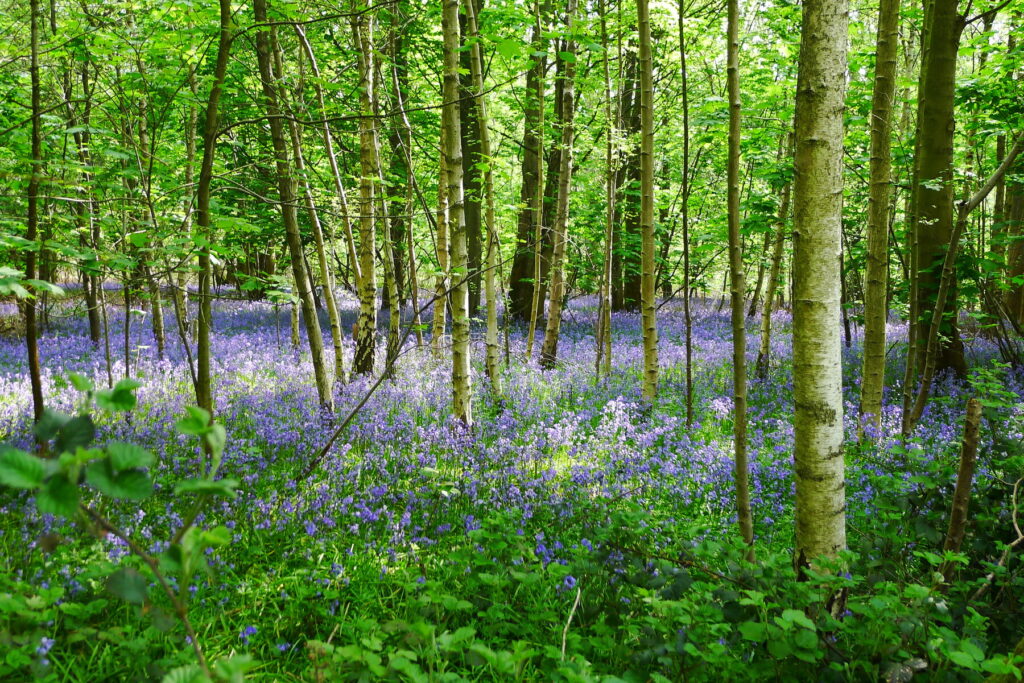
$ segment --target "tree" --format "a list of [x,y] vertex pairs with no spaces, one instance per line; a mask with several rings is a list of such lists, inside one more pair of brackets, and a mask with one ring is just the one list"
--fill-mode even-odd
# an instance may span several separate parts
[[879,8],[875,73],[871,113],[870,193],[868,203],[868,238],[864,306],[864,343],[860,411],[860,432],[863,436],[866,421],[872,425],[876,434],[880,428],[885,365],[886,339],[885,327],[888,317],[889,213],[891,189],[891,114],[895,88],[899,19],[899,0],[881,0]]
[[654,133],[653,116],[654,96],[651,33],[648,0],[638,0],[637,6],[639,27],[641,100],[641,143],[640,156],[641,178],[641,204],[640,219],[642,246],[641,267],[641,307],[643,338],[643,395],[646,400],[653,401],[657,395],[658,377],[658,335],[656,323],[654,219]]
[[[266,111],[274,151],[280,207],[285,229],[286,241],[291,262],[295,288],[307,335],[319,400],[323,410],[333,412],[333,398],[332,383],[323,358],[323,339],[312,294],[309,274],[305,264],[297,213],[298,200],[293,166],[285,133],[282,112],[277,90],[273,63],[275,38],[271,37],[276,27],[258,29],[255,41]],[[267,24],[266,0],[255,0],[253,4],[255,19],[258,24]]]
[[842,197],[843,114],[847,60],[847,0],[805,0],[802,10],[801,37],[795,120],[794,243],[793,354],[796,508],[795,512],[796,532],[795,564],[800,570],[822,557],[833,557],[846,546],[842,384],[840,330],[840,268]]
[[[550,296],[545,334],[541,351],[541,366],[547,368],[553,367],[556,360],[563,302],[565,294],[565,264],[570,186],[573,167],[574,110],[575,42],[570,36],[561,55],[565,63],[561,92],[562,101],[560,123],[561,130],[560,161],[555,221],[552,233],[553,248],[550,275]],[[571,36],[573,29],[573,19],[576,9],[575,0],[567,0],[566,11],[566,32]]]
[[740,232],[740,180],[741,104],[739,82],[738,0],[727,0],[727,82],[729,106],[728,156],[727,173],[728,196],[727,203],[730,263],[731,315],[733,353],[733,384],[734,394],[733,419],[734,462],[737,499],[738,525],[742,539],[751,547],[753,543],[753,525],[749,494],[749,469],[747,451],[747,401],[745,305],[745,293],[742,246]]
[[447,177],[447,198],[451,245],[452,362],[453,414],[468,427],[472,425],[472,388],[470,370],[468,277],[467,259],[466,228],[463,212],[462,159],[460,124],[458,113],[459,85],[458,79],[459,69],[458,53],[460,48],[458,14],[459,0],[443,0],[444,67],[443,90],[443,127],[445,131],[443,152]]

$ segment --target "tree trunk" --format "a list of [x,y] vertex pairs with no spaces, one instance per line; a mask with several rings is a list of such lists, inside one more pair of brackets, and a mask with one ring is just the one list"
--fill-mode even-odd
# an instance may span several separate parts
[[848,0],[806,0],[803,6],[800,55],[795,118],[793,352],[796,508],[795,565],[801,570],[822,556],[832,558],[846,546],[840,315],[840,274],[843,130]]
[[[266,111],[274,150],[278,189],[288,249],[298,298],[307,335],[319,401],[322,408],[328,412],[333,411],[333,399],[332,382],[323,358],[323,340],[310,285],[310,280],[305,265],[300,231],[297,218],[296,185],[278,98],[272,62],[273,45],[276,41],[272,34],[275,28],[257,30],[255,41]],[[256,22],[261,24],[267,21],[266,0],[255,0],[253,5]]]
[[658,335],[656,321],[654,212],[654,141],[653,108],[654,100],[652,47],[648,0],[638,0],[637,6],[639,31],[641,102],[640,189],[641,197],[640,223],[641,241],[641,306],[643,338],[643,399],[652,402],[656,399],[658,383]]
[[600,19],[601,43],[604,52],[603,69],[606,126],[605,135],[605,182],[606,198],[601,295],[596,337],[595,377],[600,378],[602,371],[607,378],[611,371],[611,325],[613,262],[612,250],[614,234],[615,194],[615,178],[613,154],[616,123],[612,109],[612,90],[610,70],[611,54],[609,50],[604,0],[600,0],[598,12]]
[[376,166],[376,139],[373,99],[375,93],[373,51],[363,52],[364,45],[372,45],[371,26],[372,14],[360,13],[352,18],[353,45],[358,56],[360,116],[359,123],[360,153],[360,201],[359,278],[358,282],[360,309],[353,335],[356,345],[353,371],[358,374],[372,374],[374,367],[376,328],[376,280],[374,270],[375,245],[376,241],[375,216],[378,170]]
[[[876,65],[871,114],[870,170],[864,310],[864,336],[859,431],[861,438],[880,434],[886,346],[885,328],[888,317],[887,295],[889,254],[888,249],[891,185],[891,121],[892,103],[895,93],[900,0],[880,0],[877,36]],[[869,433],[864,430],[869,423],[872,427]]]
[[[459,52],[460,66],[460,93],[459,108],[461,139],[463,158],[464,211],[467,240],[469,315],[476,316],[480,305],[482,288],[481,267],[483,259],[482,226],[483,189],[480,162],[489,163],[484,157],[479,132],[480,127],[478,101],[473,92],[474,88],[471,64],[471,50],[463,50]],[[459,15],[460,35],[464,38],[469,35],[468,20],[468,10],[464,9]],[[471,0],[474,4],[474,16],[478,16],[483,0]],[[463,0],[463,6],[470,0]]]
[[[768,371],[771,330],[771,316],[776,304],[775,300],[779,287],[784,244],[791,197],[792,181],[788,179],[782,188],[777,227],[773,242],[773,247],[770,267],[762,312],[759,349],[755,367],[755,371],[758,378],[765,379]],[[791,158],[793,152],[794,140],[793,133],[790,133],[787,147]]]
[[[524,128],[522,148],[523,152],[521,168],[520,210],[518,215],[516,248],[510,273],[507,315],[525,321],[529,319],[533,290],[535,251],[536,245],[534,237],[535,220],[534,205],[537,192],[537,186],[540,182],[538,156],[542,154],[540,134],[542,110],[539,105],[542,100],[543,81],[547,62],[547,57],[534,54],[532,67],[526,71],[526,84],[524,96]],[[539,24],[532,29],[531,45],[537,46],[535,52],[540,51],[541,39]]]
[[[32,117],[31,130],[31,169],[27,192],[27,223],[26,238],[31,244],[25,255],[25,275],[27,280],[35,279],[37,254],[35,242],[38,237],[38,207],[42,160],[41,141],[41,92],[39,72],[39,41],[37,16],[39,12],[38,0],[30,0],[30,25],[31,43],[30,52],[31,106]],[[25,337],[33,407],[33,418],[36,423],[42,418],[44,408],[37,335],[36,304],[34,297],[40,293],[40,288],[34,288],[33,296],[24,298],[22,303],[25,319]]]
[[485,365],[492,395],[499,398],[502,394],[502,383],[498,345],[496,273],[499,255],[499,238],[495,221],[495,206],[490,138],[488,127],[488,110],[484,91],[482,51],[476,18],[476,3],[472,0],[466,0],[465,6],[469,32],[473,40],[473,47],[471,51],[471,71],[477,106],[476,110],[482,161],[487,165],[484,174],[484,191],[487,235],[486,268],[484,275],[484,285],[487,310],[485,341],[486,352]]
[[[957,53],[964,23],[957,11],[957,0],[934,0],[926,6],[925,31],[926,39],[919,83],[919,102],[916,134],[917,146],[912,190],[915,194],[915,222],[917,271],[917,311],[932,311],[937,294],[943,257],[950,244],[953,222],[954,179],[953,174],[954,103]],[[954,280],[942,330],[943,335],[948,341],[940,345],[940,354],[937,360],[937,369],[952,369],[960,376],[967,375],[963,347],[957,327],[956,285]],[[918,326],[916,355],[918,367],[922,367],[925,349],[922,343],[928,325],[927,316],[921,316],[913,322]]]
[[[573,159],[575,52],[575,41],[568,40],[563,55],[565,66],[560,92],[562,100],[560,121],[561,131],[560,162],[556,211],[552,234],[553,249],[550,271],[550,295],[545,334],[542,346],[540,363],[543,368],[552,368],[556,361],[563,301],[565,294],[565,256],[567,237],[568,211]],[[573,28],[573,19],[576,9],[576,0],[567,0],[566,11],[566,33],[571,36]]]
[[[536,86],[536,99],[538,110],[537,118],[536,169],[536,178],[535,193],[533,197],[533,240],[532,295],[530,301],[528,330],[525,342],[525,357],[528,361],[533,354],[539,309],[543,302],[541,291],[543,276],[542,265],[544,197],[544,74],[540,73]],[[536,53],[542,50],[541,0],[536,0],[535,9],[535,19]]]
[[753,525],[749,493],[749,470],[747,450],[747,388],[746,365],[745,292],[742,245],[740,231],[740,178],[741,102],[738,73],[739,65],[739,46],[738,29],[739,19],[738,0],[727,0],[728,23],[727,34],[727,85],[729,104],[728,162],[727,167],[727,212],[730,261],[731,317],[733,352],[733,382],[734,396],[733,419],[734,454],[734,472],[737,499],[738,527],[743,540],[749,546],[748,559],[753,560]]
[[452,324],[452,372],[453,414],[467,426],[472,426],[472,417],[469,332],[466,229],[463,210],[462,161],[461,135],[458,111],[459,85],[459,35],[458,0],[443,0],[444,65],[442,126],[446,129],[444,153],[446,163],[448,208],[451,239],[451,269],[453,282],[451,288]]
[[231,23],[231,0],[219,0],[220,27],[213,81],[206,108],[202,141],[203,152],[197,189],[196,236],[208,242],[199,251],[199,312],[197,323],[197,404],[212,414],[213,408],[210,337],[211,331],[211,301],[210,280],[212,276],[209,241],[212,236],[212,217],[210,211],[210,192],[213,173],[213,163],[218,132],[218,106],[226,72],[232,38]]

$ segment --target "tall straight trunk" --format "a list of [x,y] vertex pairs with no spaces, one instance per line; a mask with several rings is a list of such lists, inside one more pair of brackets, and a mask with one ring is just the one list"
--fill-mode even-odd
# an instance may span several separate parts
[[[532,358],[539,308],[542,303],[541,291],[543,278],[542,267],[542,242],[544,202],[544,75],[541,71],[536,83],[537,123],[536,164],[535,172],[536,184],[533,200],[533,244],[532,293],[530,301],[529,320],[525,346],[525,359]],[[541,17],[541,0],[535,0],[535,24],[536,52],[540,52],[543,44]]]
[[[926,6],[925,29],[926,41],[921,67],[918,114],[916,136],[918,141],[912,190],[915,194],[915,222],[917,270],[917,307],[920,312],[932,310],[937,293],[943,256],[949,247],[953,224],[954,179],[953,174],[954,105],[957,54],[960,40],[965,24],[957,9],[958,0],[933,0]],[[963,347],[956,324],[956,287],[954,282],[942,330],[947,341],[940,346],[939,369],[953,369],[960,375],[966,375]],[[918,326],[916,355],[918,367],[922,367],[925,350],[923,342],[928,325],[927,316],[921,315],[913,322]]]
[[892,102],[895,94],[900,0],[880,0],[877,36],[876,63],[871,115],[870,172],[867,237],[867,259],[864,300],[864,337],[859,432],[863,439],[866,424],[872,425],[874,434],[878,434],[881,426],[882,397],[884,384],[887,309],[889,216],[891,188],[891,122]]
[[521,170],[522,181],[519,198],[520,210],[518,215],[516,244],[510,274],[507,315],[526,321],[529,317],[533,290],[535,241],[533,236],[535,224],[534,203],[538,185],[542,179],[536,174],[539,167],[537,157],[541,155],[539,117],[543,114],[539,102],[538,91],[542,86],[548,58],[542,54],[538,55],[542,45],[538,24],[532,28],[531,44],[535,45],[532,66],[527,70],[524,98],[524,127],[522,147],[523,151]]
[[[771,331],[771,316],[775,306],[775,299],[778,292],[787,222],[791,198],[792,180],[787,180],[782,189],[779,209],[778,222],[773,242],[770,267],[762,312],[759,349],[755,367],[756,376],[763,379],[767,376]],[[791,158],[794,144],[793,134],[790,133],[787,147]]]
[[210,337],[211,333],[211,290],[210,283],[212,272],[209,241],[212,236],[212,217],[210,211],[210,192],[213,173],[213,163],[218,132],[218,107],[226,72],[232,38],[231,23],[231,0],[219,0],[220,26],[213,81],[206,108],[202,141],[203,152],[197,189],[196,236],[208,242],[199,251],[199,312],[197,320],[197,404],[212,414],[213,408]]
[[[463,159],[464,216],[466,225],[469,310],[472,317],[477,315],[481,299],[482,287],[481,268],[483,259],[482,220],[484,181],[479,163],[488,163],[483,157],[481,141],[478,132],[480,127],[478,101],[473,95],[474,86],[472,77],[471,50],[463,50],[459,52],[460,64],[460,89],[459,108],[461,139]],[[460,0],[464,10],[460,14],[460,35],[464,38],[469,35],[467,2],[474,3],[474,15],[478,15],[483,0]]]
[[606,197],[601,294],[596,339],[597,350],[595,364],[595,376],[599,378],[602,372],[608,377],[611,371],[611,320],[612,298],[612,248],[614,232],[615,197],[615,179],[613,151],[614,147],[615,121],[612,108],[610,63],[611,55],[608,42],[605,8],[605,0],[600,0],[598,12],[600,19],[601,43],[604,52],[603,69],[606,126],[605,135],[605,183]]
[[[322,335],[305,263],[297,214],[296,181],[283,121],[273,68],[273,46],[276,41],[272,35],[275,28],[257,30],[255,41],[266,111],[275,155],[275,165],[278,189],[288,251],[311,356],[319,402],[324,411],[333,411],[333,395],[331,378],[325,363]],[[254,13],[256,22],[262,24],[267,21],[266,0],[254,0]]]
[[[30,23],[31,45],[30,65],[32,122],[31,127],[31,169],[27,192],[27,222],[26,239],[33,243],[26,252],[25,263],[25,275],[28,280],[35,279],[37,254],[35,242],[38,237],[38,208],[42,161],[41,140],[41,92],[39,72],[39,40],[37,16],[39,12],[38,0],[30,0]],[[40,421],[44,409],[37,335],[37,310],[34,298],[26,297],[22,303],[25,317],[25,337],[33,406],[34,421]],[[40,292],[37,288],[32,297]]]
[[[334,359],[332,378],[332,385],[343,377],[343,350],[341,324],[334,291],[334,282],[328,260],[323,230],[306,167],[300,127],[292,120],[288,120],[288,127],[296,173],[301,183],[302,194],[313,236],[319,269],[325,307],[327,311],[331,333]],[[279,81],[283,78],[283,65],[281,49],[275,36],[273,43],[275,67]],[[280,89],[281,101],[290,110],[287,88],[282,85]],[[310,279],[312,284],[312,273]]]
[[796,508],[795,564],[800,571],[820,557],[834,557],[846,546],[840,315],[840,252],[841,248],[843,120],[847,53],[848,0],[805,0],[802,12],[801,42],[795,116],[793,351]]
[[[552,233],[553,247],[550,275],[550,295],[545,333],[542,345],[540,363],[543,368],[552,368],[556,361],[563,301],[565,294],[565,255],[567,238],[568,210],[573,158],[575,53],[575,42],[570,39],[566,44],[563,56],[565,64],[561,92],[562,101],[560,122],[561,130],[560,162],[555,220]],[[572,35],[573,21],[576,8],[576,0],[567,0],[566,11],[566,33]]]
[[[399,64],[393,64],[391,71],[395,102],[399,115],[400,129],[397,136],[397,142],[404,157],[406,177],[406,192],[404,212],[407,217],[404,236],[407,248],[407,271],[413,315],[412,323],[415,331],[417,347],[421,347],[423,343],[421,324],[417,272],[417,263],[414,246],[413,219],[414,193],[418,193],[411,152],[412,138],[412,129],[405,111],[404,82],[399,72]],[[420,195],[424,210],[427,211],[426,203]],[[396,281],[401,282],[396,272]],[[394,239],[399,239],[393,235]]]
[[648,0],[638,0],[637,6],[639,30],[639,65],[641,89],[641,108],[640,184],[641,198],[640,222],[641,240],[641,307],[643,338],[643,398],[651,402],[656,398],[658,382],[658,337],[656,323],[655,277],[654,202],[654,139],[653,108],[654,100],[652,47]]
[[482,51],[476,17],[475,0],[467,0],[464,4],[469,32],[473,42],[471,53],[471,72],[477,105],[476,112],[479,131],[480,151],[485,168],[484,176],[485,223],[487,232],[484,283],[486,311],[485,356],[485,366],[492,395],[502,396],[502,387],[498,340],[496,274],[498,263],[499,240],[495,218],[494,188],[490,139],[488,127],[489,118],[484,88]]
[[338,165],[334,146],[333,137],[327,115],[319,67],[311,44],[307,38],[302,27],[296,23],[294,28],[309,62],[313,76],[314,88],[320,113],[324,121],[322,125],[325,150],[330,167],[336,195],[341,211],[342,225],[351,268],[354,274],[353,279],[358,289],[360,280],[360,271],[348,206],[347,195]]
[[766,273],[766,262],[763,256],[767,253],[772,241],[772,233],[766,232],[763,239],[763,244],[759,255],[757,267],[757,275],[755,285],[747,312],[747,317],[752,318],[756,314],[764,284],[764,277]]
[[472,426],[472,392],[470,368],[468,283],[466,229],[463,210],[462,158],[460,122],[458,111],[459,85],[459,43],[458,0],[441,0],[443,4],[442,29],[444,40],[444,63],[442,124],[446,131],[444,153],[447,175],[447,192],[451,245],[452,364],[453,414],[467,426]]
[[681,91],[683,126],[683,163],[681,205],[681,214],[683,245],[683,299],[685,335],[685,393],[687,426],[691,427],[693,423],[692,340],[690,241],[689,200],[691,194],[690,173],[690,130],[688,76],[686,57],[686,45],[684,29],[684,0],[678,0],[678,35],[680,54]]
[[[733,353],[733,378],[734,400],[733,415],[734,461],[739,533],[748,547],[753,545],[753,526],[749,492],[749,470],[747,450],[747,406],[746,339],[744,304],[745,293],[742,246],[740,232],[740,168],[741,104],[739,82],[738,0],[727,0],[727,85],[729,104],[728,162],[727,167],[727,213],[730,260],[731,314]],[[753,558],[751,546],[749,559]]]
[[432,326],[431,349],[434,357],[440,357],[444,348],[448,300],[449,248],[448,244],[449,226],[449,205],[447,183],[447,163],[444,151],[447,146],[447,128],[442,124],[440,135],[441,140],[438,169],[438,206],[436,222],[435,248],[438,267],[435,283],[435,294]]
[[[396,116],[389,122],[388,143],[390,154],[389,167],[390,187],[387,193],[390,198],[389,216],[392,241],[389,247],[392,253],[395,280],[400,302],[405,302],[407,291],[406,236],[413,223],[410,198],[412,190],[410,184],[409,159],[405,151],[412,145],[402,116]],[[393,111],[403,109],[404,91],[408,89],[408,75],[406,47],[403,29],[407,15],[403,3],[398,3],[392,8],[388,44],[390,67],[384,67],[387,71],[393,86],[389,106]],[[385,83],[384,74],[380,73],[380,84]]]
[[361,13],[352,18],[353,44],[358,56],[360,117],[359,122],[360,154],[360,194],[359,211],[360,215],[359,270],[360,274],[358,284],[360,308],[354,333],[356,345],[353,371],[358,374],[371,374],[374,367],[376,327],[376,283],[374,264],[376,235],[375,216],[378,170],[376,166],[376,137],[373,101],[375,69],[373,63],[374,51],[363,52],[363,45],[372,45],[371,25],[373,16]]

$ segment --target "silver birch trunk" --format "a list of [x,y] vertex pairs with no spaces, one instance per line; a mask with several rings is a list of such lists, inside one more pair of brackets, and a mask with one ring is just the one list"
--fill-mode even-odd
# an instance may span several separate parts
[[833,558],[846,546],[840,315],[840,261],[841,239],[843,124],[847,44],[848,0],[805,0],[802,12],[801,44],[795,116],[793,348],[796,510],[795,565],[804,569],[820,557]]

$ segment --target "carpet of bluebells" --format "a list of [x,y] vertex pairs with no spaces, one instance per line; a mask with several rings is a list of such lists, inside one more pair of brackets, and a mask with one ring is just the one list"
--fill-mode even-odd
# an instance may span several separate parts
[[[226,298],[214,304],[213,354],[216,413],[228,434],[222,474],[242,481],[235,499],[219,499],[198,519],[201,526],[225,525],[233,535],[232,544],[208,552],[209,568],[187,587],[192,619],[211,657],[248,652],[256,663],[247,675],[268,680],[606,680],[713,680],[734,665],[733,677],[783,675],[805,665],[843,681],[902,672],[971,677],[1001,665],[993,657],[1012,648],[1018,591],[1009,580],[985,609],[936,617],[928,575],[931,552],[939,552],[967,397],[986,391],[998,422],[985,428],[976,481],[989,500],[987,534],[968,538],[968,562],[992,562],[999,540],[1013,541],[1005,482],[1018,476],[1003,470],[1021,441],[1020,409],[1024,377],[998,365],[997,349],[980,334],[967,338],[971,380],[942,379],[913,439],[904,445],[898,437],[905,325],[892,323],[886,404],[875,446],[856,446],[859,340],[844,350],[850,544],[861,572],[846,576],[850,589],[883,597],[879,619],[933,620],[920,631],[873,629],[872,615],[851,598],[849,623],[862,619],[872,651],[844,659],[828,636],[796,638],[784,653],[773,647],[769,629],[780,600],[764,602],[792,544],[792,399],[790,313],[775,312],[769,377],[750,380],[749,439],[755,530],[765,568],[746,577],[737,563],[731,430],[731,344],[728,312],[716,301],[698,302],[693,313],[695,423],[686,425],[684,322],[680,304],[669,302],[659,312],[660,398],[653,407],[640,400],[641,330],[636,314],[613,315],[613,373],[594,381],[594,299],[574,299],[562,327],[558,366],[549,372],[523,360],[524,334],[513,327],[502,399],[491,397],[482,369],[483,331],[474,329],[474,428],[468,431],[450,418],[450,368],[409,340],[392,381],[383,383],[310,477],[297,479],[337,425],[319,411],[308,354],[289,345],[287,308]],[[21,643],[18,658],[0,656],[0,678],[151,680],[190,660],[183,634],[173,623],[160,623],[159,596],[142,608],[119,603],[103,589],[111,568],[134,561],[124,543],[111,536],[96,540],[72,522],[37,513],[29,496],[0,491],[0,653]],[[99,439],[136,443],[156,453],[156,495],[139,505],[100,502],[106,514],[154,554],[165,548],[189,509],[173,495],[174,482],[201,475],[206,460],[197,442],[173,427],[195,400],[183,349],[168,311],[168,352],[159,360],[145,311],[133,311],[125,367],[124,308],[109,306],[112,376],[139,379],[138,407],[129,414],[96,415]],[[106,355],[90,343],[78,300],[54,307],[40,345],[47,405],[74,414],[80,396],[66,379],[71,371],[107,385]],[[0,441],[31,449],[30,392],[22,340],[0,337]],[[358,378],[337,387],[337,411],[342,416],[369,390],[374,378]],[[14,593],[38,602],[39,619],[11,617]],[[355,320],[356,302],[344,300],[343,330]],[[756,350],[758,321],[750,319],[748,348]],[[920,585],[929,595],[907,595],[906,585]],[[16,307],[0,303],[0,316],[15,317]],[[790,631],[806,628],[790,613]]]

